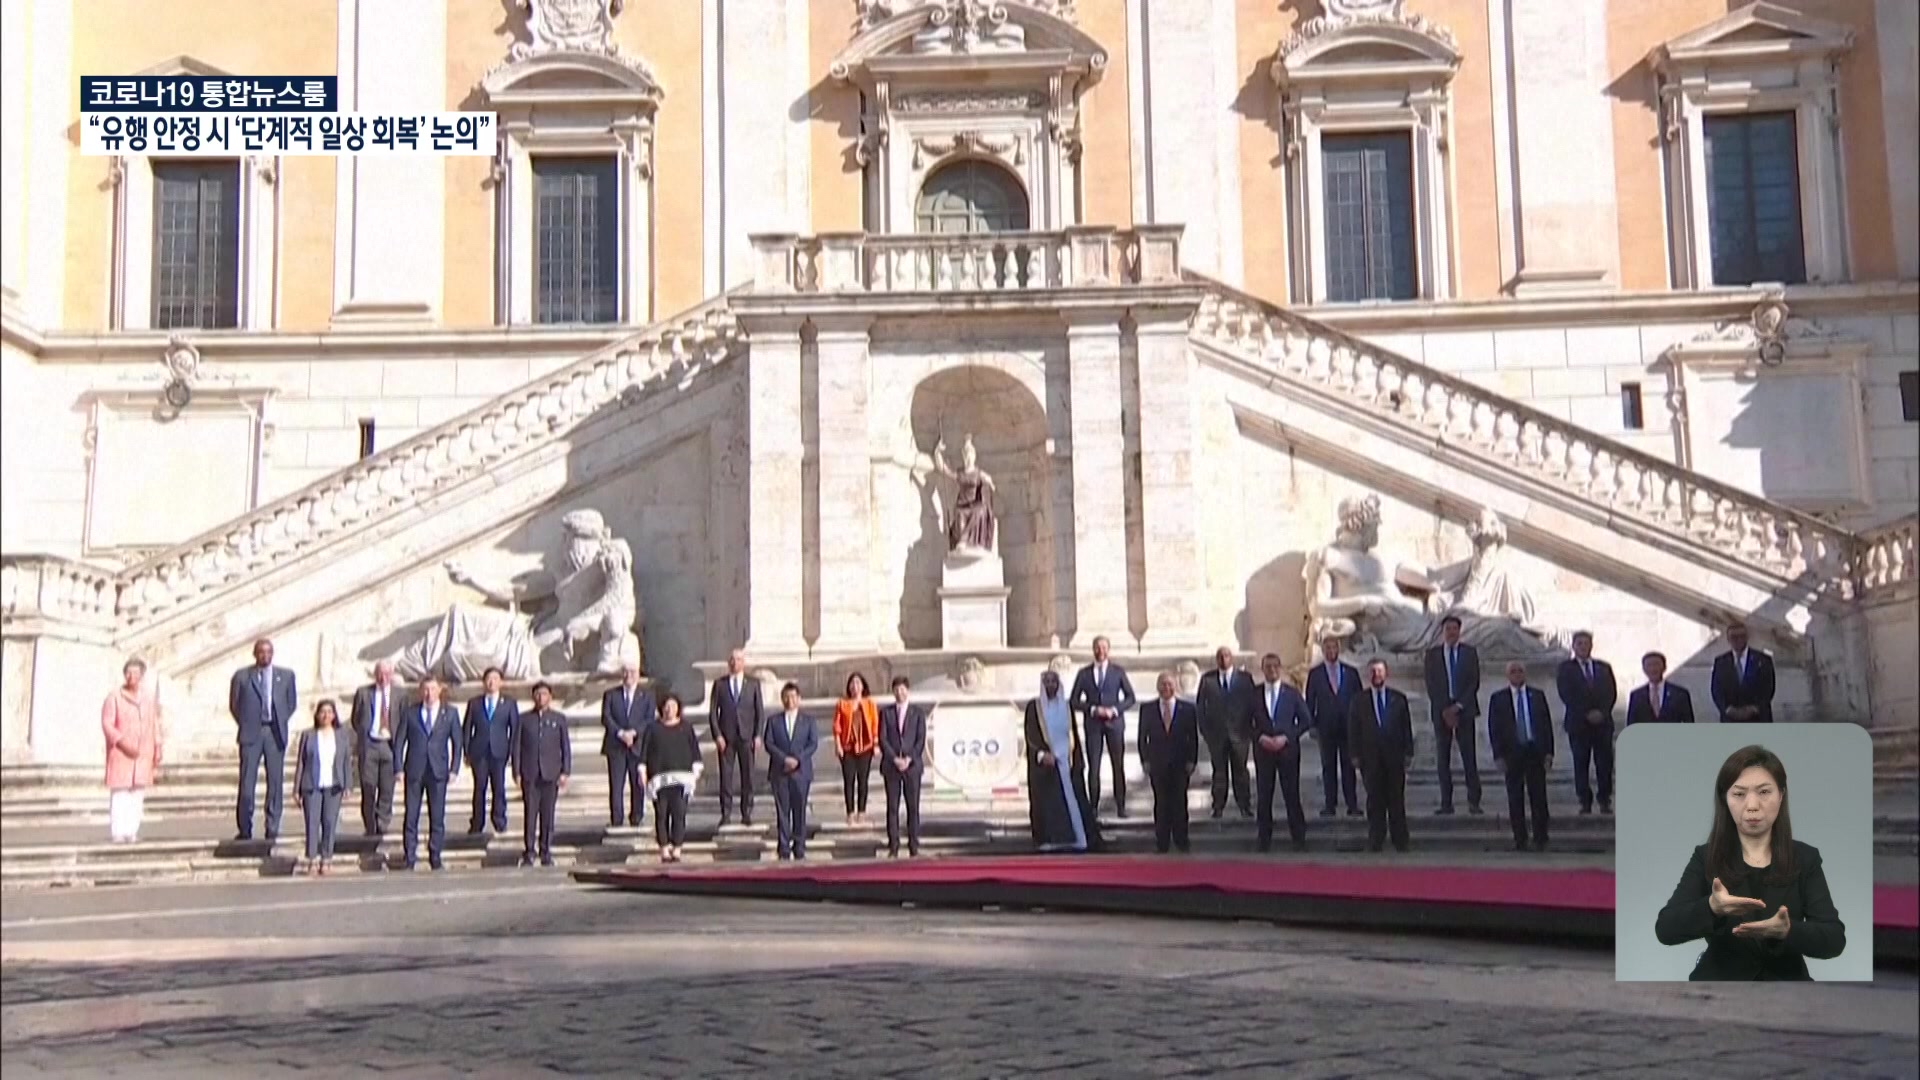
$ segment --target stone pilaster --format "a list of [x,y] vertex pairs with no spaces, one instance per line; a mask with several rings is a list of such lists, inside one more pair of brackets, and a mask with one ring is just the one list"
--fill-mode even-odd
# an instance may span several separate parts
[[1194,414],[1194,363],[1187,344],[1187,326],[1192,306],[1133,308],[1137,350],[1146,629],[1140,642],[1143,649],[1201,648],[1200,617],[1204,596],[1200,521],[1194,484],[1198,434]]
[[873,620],[873,479],[870,414],[871,380],[868,330],[872,318],[865,315],[834,316],[814,315],[818,377],[819,549],[820,638],[815,647],[821,652],[871,651],[878,642]]
[[750,653],[771,657],[804,654],[803,617],[803,435],[801,409],[801,316],[778,315],[742,316],[741,322],[751,341],[747,358],[748,527],[747,594],[749,598],[746,647]]
[[1073,523],[1074,631],[1068,647],[1086,650],[1097,636],[1123,637],[1129,630],[1125,518],[1126,468],[1122,420],[1120,311],[1113,309],[1070,309],[1062,314],[1067,321],[1069,401],[1072,462],[1072,504],[1067,517]]

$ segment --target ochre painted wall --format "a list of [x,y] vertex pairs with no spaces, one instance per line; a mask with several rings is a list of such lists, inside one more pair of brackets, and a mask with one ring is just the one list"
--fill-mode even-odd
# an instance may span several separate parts
[[1279,303],[1289,300],[1289,268],[1285,162],[1277,89],[1268,71],[1278,47],[1300,22],[1299,13],[1266,0],[1236,0],[1236,62],[1242,79],[1233,117],[1226,118],[1239,126],[1244,280],[1249,292]]
[[860,93],[852,84],[829,77],[832,61],[851,43],[856,16],[853,0],[810,0],[809,40],[810,208],[812,230],[820,233],[861,231],[863,224],[863,174],[853,154],[859,135]]
[[1083,0],[1077,5],[1078,25],[1105,48],[1109,58],[1100,78],[1081,97],[1082,153],[1081,186],[1083,223],[1122,226],[1132,225],[1132,143],[1128,77],[1127,0]]

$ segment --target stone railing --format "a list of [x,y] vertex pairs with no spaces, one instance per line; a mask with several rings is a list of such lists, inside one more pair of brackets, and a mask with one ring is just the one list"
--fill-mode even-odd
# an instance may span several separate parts
[[1916,542],[1920,535],[1920,516],[1910,516],[1864,532],[1858,536],[1859,547],[1856,557],[1856,574],[1859,591],[1864,598],[1881,591],[1890,591],[1903,586],[1912,587],[1920,576],[1920,562],[1916,558]]
[[1604,437],[1205,278],[1190,274],[1210,287],[1192,324],[1194,337],[1233,354],[1254,359],[1324,393],[1339,396],[1453,446],[1489,458],[1512,469],[1777,576],[1842,599],[1853,596],[1856,537],[1807,515],[1739,490]]
[[723,357],[742,336],[728,305],[729,293],[606,347],[546,376],[128,569],[122,577],[118,609],[123,625],[132,627],[240,583],[292,555],[340,537],[385,512],[471,478],[508,456],[563,434],[574,423],[650,385],[678,384]]
[[824,234],[817,236],[760,234],[753,237],[758,272],[756,292],[845,293],[1010,292],[1075,288],[1179,284],[1179,226],[1143,226],[1125,230],[1102,226],[1082,226],[1055,232],[1010,232],[979,234]]
[[8,621],[42,618],[87,626],[114,627],[117,602],[122,586],[114,571],[55,556],[45,555],[0,555],[0,617]]

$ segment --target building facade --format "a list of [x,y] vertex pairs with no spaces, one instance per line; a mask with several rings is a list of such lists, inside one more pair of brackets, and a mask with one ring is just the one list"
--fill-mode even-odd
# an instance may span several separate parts
[[[1898,0],[1181,0],[631,0],[20,1],[4,12],[4,553],[8,556],[5,746],[10,761],[89,759],[88,709],[129,652],[149,658],[193,747],[224,745],[224,678],[263,633],[311,685],[338,692],[476,596],[471,581],[543,564],[570,510],[593,509],[628,547],[648,673],[684,686],[741,640],[765,669],[824,693],[847,665],[878,658],[963,693],[1024,697],[1039,666],[1106,633],[1147,664],[1170,665],[1224,642],[1300,661],[1335,609],[1313,580],[1346,517],[1371,518],[1380,548],[1547,641],[1591,625],[1622,667],[1658,647],[1696,681],[1727,621],[1747,619],[1780,656],[1790,715],[1868,723],[1892,758],[1910,758],[1916,721],[1912,518],[1920,492],[1920,231],[1915,6]],[[374,114],[490,110],[501,126],[495,158],[106,159],[78,154],[79,76],[170,72],[340,76],[343,107]],[[991,581],[961,582],[940,537],[952,505],[939,469],[966,439],[994,481],[999,538]],[[1473,595],[1491,570],[1520,584]]]

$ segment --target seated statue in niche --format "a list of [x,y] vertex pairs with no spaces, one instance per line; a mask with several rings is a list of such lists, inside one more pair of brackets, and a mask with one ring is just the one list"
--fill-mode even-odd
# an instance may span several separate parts
[[1309,555],[1304,568],[1312,643],[1332,636],[1346,640],[1354,652],[1418,654],[1440,640],[1442,619],[1452,614],[1462,621],[1462,640],[1478,647],[1486,658],[1523,658],[1552,653],[1562,648],[1557,634],[1536,624],[1532,598],[1500,561],[1506,532],[1496,515],[1484,510],[1470,532],[1476,554],[1462,563],[1435,571],[1402,562],[1390,565],[1374,552],[1379,539],[1380,507],[1378,496],[1344,499],[1339,506],[1339,530],[1333,543]]
[[[507,680],[533,680],[563,671],[617,676],[626,660],[641,661],[631,547],[611,533],[598,511],[584,509],[568,513],[561,521],[567,539],[558,572],[540,571],[519,581],[481,582],[455,560],[445,564],[451,580],[479,591],[493,606],[459,604],[396,660],[396,671],[411,682],[432,675],[454,682],[476,681],[488,667],[499,667]],[[561,647],[561,662],[549,666],[542,656],[555,645]]]
[[940,439],[932,454],[933,467],[943,476],[955,482],[956,490],[947,525],[948,553],[990,553],[995,551],[997,521],[994,510],[995,485],[991,476],[977,465],[977,452],[970,434],[963,442],[960,468],[956,469],[948,462],[944,438]]

